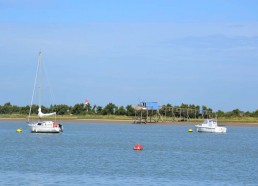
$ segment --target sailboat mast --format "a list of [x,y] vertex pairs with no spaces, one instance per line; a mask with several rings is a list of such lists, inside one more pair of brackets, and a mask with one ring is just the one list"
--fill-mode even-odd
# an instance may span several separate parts
[[41,95],[41,90],[42,76],[42,59],[41,50],[39,53],[38,65],[39,63],[39,74],[38,83],[38,87],[39,101],[39,108],[41,108],[41,100],[42,102],[41,98],[42,100]]
[[38,77],[39,68],[40,64],[40,60],[41,52],[39,52],[38,62],[37,67],[36,74],[35,78],[34,83],[32,94],[32,97],[30,107],[28,121],[28,123],[31,115],[32,106],[35,92],[36,85]]

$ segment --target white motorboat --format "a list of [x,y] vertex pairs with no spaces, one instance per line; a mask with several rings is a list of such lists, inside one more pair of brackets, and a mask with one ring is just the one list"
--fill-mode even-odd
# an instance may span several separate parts
[[[41,75],[41,68],[42,62],[41,57],[41,53],[40,51],[39,56],[37,70],[36,77],[35,79],[33,93],[30,108],[28,120],[28,125],[33,133],[56,133],[63,132],[63,128],[62,124],[61,124],[56,121],[42,121],[40,120],[44,117],[51,116],[55,116],[56,119],[56,112],[48,113],[42,113],[41,108],[41,78],[43,77],[38,77],[38,74]],[[30,122],[31,113],[32,109],[32,106],[36,84],[38,84],[39,104],[38,113],[39,121],[35,122]]]
[[198,132],[203,132],[218,133],[226,133],[227,129],[226,127],[219,126],[217,125],[217,121],[212,119],[207,119],[201,124],[195,125],[197,133]]

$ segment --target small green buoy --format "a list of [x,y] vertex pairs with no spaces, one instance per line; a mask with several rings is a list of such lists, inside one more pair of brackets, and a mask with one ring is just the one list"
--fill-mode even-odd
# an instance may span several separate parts
[[191,129],[189,129],[188,132],[193,132],[193,130]]
[[23,129],[19,128],[15,131],[18,133],[22,132],[22,130]]

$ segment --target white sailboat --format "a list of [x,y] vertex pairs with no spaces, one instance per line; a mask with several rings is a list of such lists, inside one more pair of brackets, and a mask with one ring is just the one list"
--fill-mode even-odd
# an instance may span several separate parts
[[[42,59],[41,52],[39,52],[39,56],[38,61],[36,76],[34,84],[33,93],[30,108],[28,120],[28,125],[33,133],[56,133],[63,132],[63,128],[62,124],[61,124],[56,121],[42,121],[43,116],[44,117],[51,116],[56,116],[56,112],[50,113],[44,113],[42,112],[41,97],[41,79]],[[36,85],[37,84],[38,84],[39,104],[38,113],[39,121],[35,122],[30,122],[31,113],[32,109],[32,104],[33,102]]]

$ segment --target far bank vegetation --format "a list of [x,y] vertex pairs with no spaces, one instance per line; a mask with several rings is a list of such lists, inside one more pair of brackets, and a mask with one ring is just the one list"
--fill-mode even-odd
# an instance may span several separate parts
[[[78,103],[73,106],[65,105],[67,104],[52,105],[48,107],[42,106],[42,111],[47,113],[48,112],[57,112],[58,116],[64,119],[103,119],[126,120],[132,120],[135,115],[135,107],[131,105],[123,106],[118,106],[112,103],[110,103],[105,106],[91,105],[89,102],[88,104]],[[220,110],[215,113],[212,109],[205,106],[201,106],[189,104],[183,104],[175,106],[171,104],[164,105],[159,108],[159,112],[161,116],[170,115],[171,109],[166,108],[182,109],[193,110],[196,112],[190,112],[187,114],[187,118],[193,121],[205,118],[205,117],[214,118],[216,117],[218,120],[226,122],[228,121],[233,122],[254,122],[258,121],[258,110],[254,111],[247,111],[245,112],[237,109],[227,112]],[[22,106],[12,105],[9,101],[3,105],[0,105],[0,118],[27,118],[30,108],[29,104],[28,106]],[[32,105],[32,116],[37,117],[38,107],[37,105]],[[186,117],[183,113],[180,117]]]

